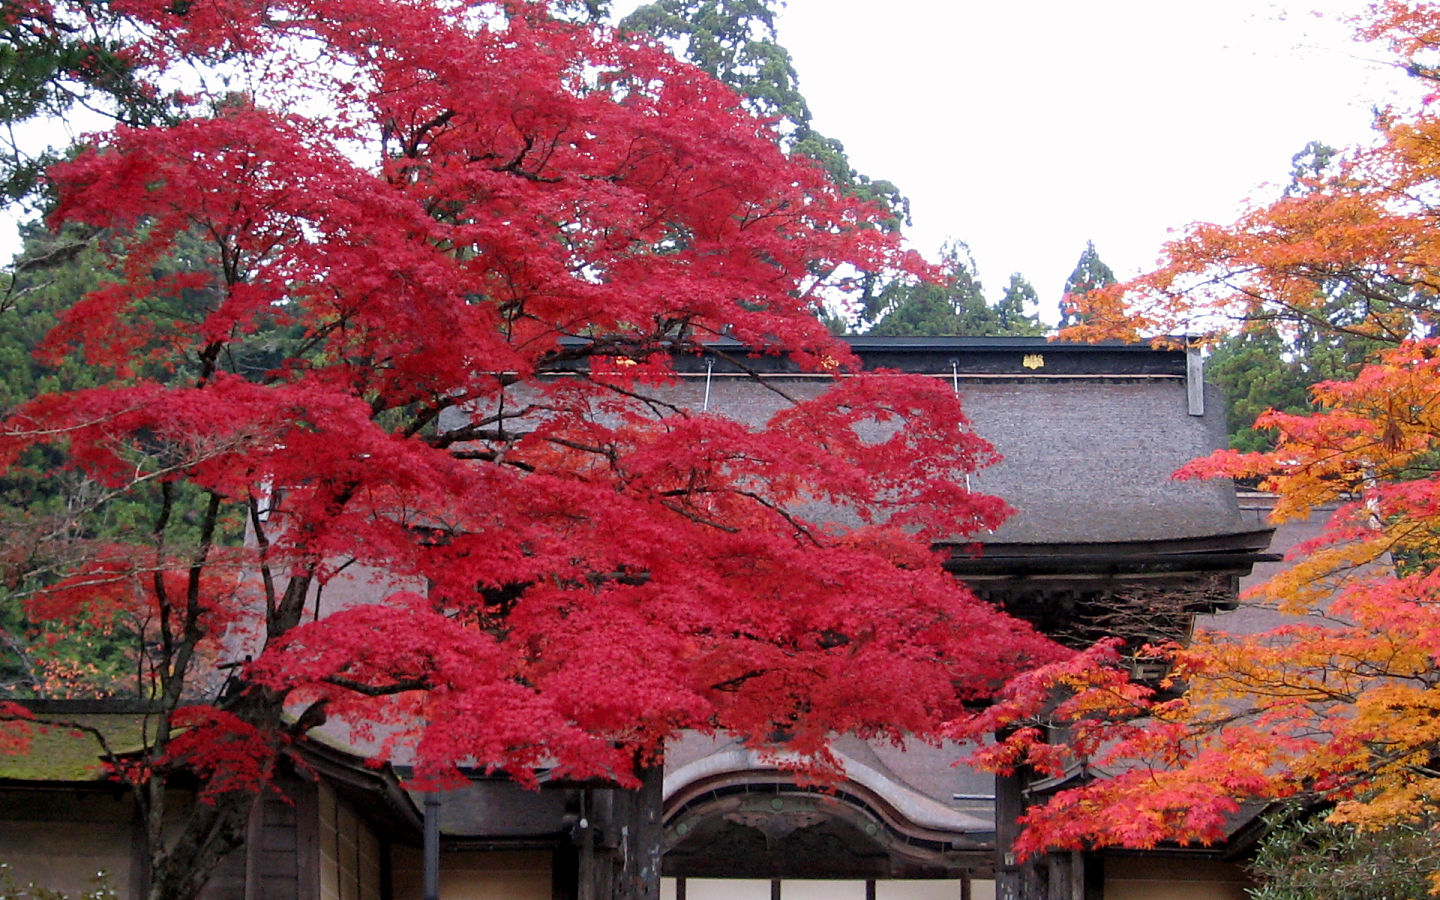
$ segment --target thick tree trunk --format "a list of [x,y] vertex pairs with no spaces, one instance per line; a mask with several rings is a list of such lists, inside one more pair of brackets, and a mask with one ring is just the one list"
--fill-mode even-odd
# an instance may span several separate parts
[[[245,844],[252,811],[269,784],[277,758],[271,758],[252,786],[196,798],[177,829],[171,819],[174,790],[163,772],[153,773],[149,782],[140,786],[136,794],[142,805],[150,864],[149,881],[144,894],[145,900],[195,900],[224,858]],[[241,692],[228,710],[264,733],[278,733],[283,727],[281,697],[266,691]]]
[[210,803],[197,801],[180,834],[170,847],[151,851],[151,876],[144,900],[195,900],[224,856],[243,845],[251,812],[257,795],[228,795]]

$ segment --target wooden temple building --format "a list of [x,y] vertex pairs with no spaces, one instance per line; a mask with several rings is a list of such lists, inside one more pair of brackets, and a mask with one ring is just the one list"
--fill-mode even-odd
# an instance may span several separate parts
[[[552,784],[530,792],[505,779],[477,777],[467,788],[431,796],[407,789],[403,770],[366,768],[344,748],[308,749],[290,778],[256,810],[249,845],[230,859],[206,892],[213,900],[422,900],[428,863],[441,900],[603,900],[612,879],[648,846],[660,848],[661,896],[678,900],[985,900],[1237,900],[1243,896],[1247,822],[1237,820],[1235,839],[1222,847],[1056,854],[1020,867],[1008,850],[1018,812],[1057,784],[991,776],[954,764],[964,747],[888,746],[842,737],[837,747],[848,777],[830,793],[799,785],[735,742],[696,736],[668,747],[663,783],[640,795],[602,787]],[[1225,444],[1224,411],[1216,389],[1203,385],[1199,354],[1134,345],[1075,345],[1028,338],[860,338],[850,340],[866,365],[922,373],[953,383],[975,428],[1005,459],[971,478],[972,488],[1003,497],[1017,513],[975,551],[968,541],[951,548],[948,567],[975,591],[1065,641],[1084,643],[1108,633],[1136,641],[1187,635],[1196,617],[1234,608],[1240,583],[1267,554],[1272,530],[1241,508],[1230,483],[1175,481],[1176,468]],[[0,861],[51,886],[75,889],[78,876],[105,867],[122,896],[133,896],[144,876],[123,794],[82,765],[59,773],[0,759]],[[721,356],[688,359],[679,402],[754,422],[784,401]],[[746,360],[792,395],[820,389],[820,380],[791,370],[779,359]]]

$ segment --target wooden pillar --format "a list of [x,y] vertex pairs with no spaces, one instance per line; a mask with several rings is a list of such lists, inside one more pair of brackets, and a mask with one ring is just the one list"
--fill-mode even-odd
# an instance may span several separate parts
[[1077,854],[1065,852],[1047,854],[1049,869],[1048,900],[1083,900],[1083,896],[1076,896],[1074,892],[1076,885],[1076,869],[1081,863]]
[[637,771],[642,784],[637,790],[595,789],[587,811],[585,828],[580,833],[578,892],[579,900],[659,900],[663,849],[663,765],[657,765]]
[[422,856],[423,866],[423,900],[439,900],[440,856],[440,822],[441,800],[438,791],[432,790],[425,794],[423,806]]
[[1013,844],[1019,833],[1019,819],[1025,808],[1023,792],[1027,779],[1024,769],[1018,769],[1012,775],[995,775],[996,877],[996,900],[1032,900],[1022,895],[1021,867],[1013,851]]
[[1020,889],[1019,900],[1052,900],[1049,892],[1050,878],[1050,868],[1046,857],[1031,857],[1020,867]]
[[1044,900],[1098,900],[1102,886],[1098,858],[1092,858],[1079,851],[1058,851],[1044,854],[1042,868],[1046,869]]
[[[1021,862],[1013,850],[1014,843],[1020,832],[1019,819],[1029,806],[1024,793],[1029,785],[1031,774],[1029,768],[1021,767],[1009,776],[996,776],[996,900],[1083,900],[1083,864],[1078,854],[1042,854]],[[1081,893],[1075,894],[1074,884],[1079,884]]]
[[602,900],[610,895],[611,888],[611,875],[610,856],[606,849],[606,835],[611,826],[612,789],[585,789],[582,805],[582,817],[580,821],[577,884],[577,900]]
[[620,869],[613,900],[658,900],[660,894],[661,870],[663,851],[663,764],[658,764],[638,770],[641,785],[637,790],[617,792],[617,824],[620,829]]

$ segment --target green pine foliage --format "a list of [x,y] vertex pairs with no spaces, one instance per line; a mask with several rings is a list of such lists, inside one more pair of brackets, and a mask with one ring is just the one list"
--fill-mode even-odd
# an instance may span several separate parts
[[1012,275],[999,302],[993,305],[986,299],[970,250],[963,242],[950,241],[942,249],[941,254],[947,277],[942,283],[892,284],[878,294],[863,312],[865,320],[877,323],[867,333],[888,336],[1019,336],[1044,334],[1047,328],[1034,314],[1037,299],[1035,289],[1018,272]]
[[1092,241],[1087,241],[1087,245],[1065,283],[1060,302],[1060,328],[1080,323],[1081,316],[1076,302],[1087,293],[1116,283],[1117,279],[1113,271],[1100,257]]
[[1227,429],[1231,448],[1245,452],[1259,452],[1273,448],[1273,434],[1253,427],[1257,417],[1270,409],[1288,412],[1312,411],[1308,391],[1311,383],[1300,360],[1287,356],[1285,344],[1272,328],[1230,335],[1211,351],[1206,368],[1207,379],[1221,387],[1225,398]]
[[1117,279],[1112,269],[1100,257],[1092,241],[1087,241],[1086,247],[1078,260],[1075,268],[1067,278],[1063,292],[1068,295],[1082,295],[1091,291],[1116,283]]
[[1310,388],[1319,382],[1351,378],[1375,344],[1362,337],[1305,329],[1285,336],[1271,323],[1253,323],[1250,328],[1228,337],[1212,349],[1207,364],[1207,379],[1223,388],[1226,402],[1227,427],[1231,448],[1246,452],[1262,452],[1274,447],[1274,434],[1254,427],[1256,419],[1269,409],[1290,413],[1314,412]]
[[1433,820],[1405,823],[1371,831],[1361,831],[1352,826],[1327,823],[1323,814],[1313,815],[1283,815],[1271,820],[1270,829],[1249,869],[1259,884],[1248,892],[1252,900],[1419,900],[1433,896],[1430,873],[1440,868],[1440,835]]
[[999,301],[993,307],[998,326],[997,334],[1020,336],[1037,336],[1049,332],[1048,326],[1038,318],[1039,299],[1036,290],[1024,276],[1017,272],[1012,273]]
[[[167,104],[136,77],[133,63],[123,50],[123,21],[103,3],[88,4],[84,19],[64,20],[48,5],[5,3],[0,18],[0,125],[13,126],[50,119],[63,119],[80,107],[132,124],[152,124],[171,114]],[[17,129],[0,127],[0,204],[43,205],[43,171],[69,148],[43,145],[17,138]]]
[[[60,630],[32,616],[28,599],[54,582],[56,572],[74,568],[74,561],[133,534],[151,532],[162,484],[150,483],[121,496],[61,465],[55,450],[33,450],[0,479],[0,696],[76,697],[133,694],[136,684],[133,647],[144,622],[83,619]],[[54,359],[35,355],[44,337],[59,320],[58,312],[110,280],[114,236],[70,226],[55,235],[33,222],[22,229],[23,250],[13,263],[4,309],[0,311],[0,412],[8,415],[23,402],[45,393],[83,389],[101,384],[105,377],[77,353]],[[142,298],[134,314],[160,320],[205,306],[204,287],[180,296]],[[157,264],[165,271],[203,267],[208,263],[196,252]],[[243,538],[243,523],[230,522],[224,540],[234,544]],[[270,364],[261,350],[248,364],[263,369]],[[194,376],[182,368],[168,375],[180,379]],[[182,527],[180,539],[199,538]]]

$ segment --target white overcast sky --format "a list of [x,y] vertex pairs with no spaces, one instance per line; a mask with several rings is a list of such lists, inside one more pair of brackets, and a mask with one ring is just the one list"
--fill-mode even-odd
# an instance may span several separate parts
[[1039,291],[1047,320],[1088,238],[1122,278],[1152,265],[1170,229],[1198,220],[1230,221],[1246,197],[1272,196],[1288,175],[1291,157],[1313,138],[1344,146],[1368,139],[1372,107],[1405,81],[1374,48],[1354,43],[1342,14],[1362,4],[1329,1],[1319,16],[1313,4],[1239,0],[790,0],[778,23],[779,41],[790,50],[818,130],[842,141],[859,172],[893,181],[913,200],[913,244],[929,255],[949,236],[969,243],[992,300],[1015,270],[1024,273]]

